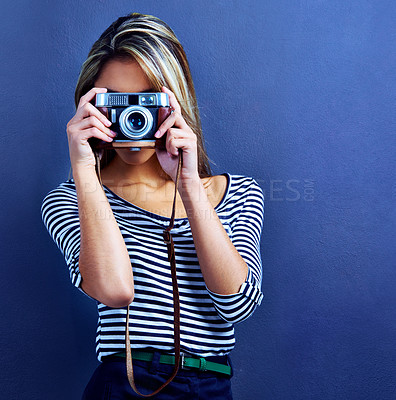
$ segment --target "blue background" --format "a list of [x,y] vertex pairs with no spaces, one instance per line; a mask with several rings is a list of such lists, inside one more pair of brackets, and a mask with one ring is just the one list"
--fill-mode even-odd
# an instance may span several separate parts
[[132,11],[154,14],[169,23],[183,43],[192,68],[209,153],[216,173],[228,172],[253,176],[265,191],[265,220],[262,241],[264,301],[252,318],[237,326],[237,346],[233,354],[235,373],[233,388],[236,400],[277,399],[281,400],[316,399],[396,399],[396,268],[395,256],[396,188],[395,177],[396,9],[394,0],[194,1],[23,1],[2,4],[0,75],[1,113],[1,262],[3,275],[0,284],[1,308],[0,353],[0,399],[77,400],[96,365],[94,341],[97,320],[95,303],[71,286],[63,258],[41,223],[40,208],[42,198],[68,176],[69,164],[65,125],[74,113],[73,93],[79,70],[94,40],[117,17]]

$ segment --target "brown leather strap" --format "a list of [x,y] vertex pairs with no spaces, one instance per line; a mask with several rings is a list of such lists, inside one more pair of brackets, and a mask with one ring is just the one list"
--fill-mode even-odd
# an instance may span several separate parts
[[174,200],[173,201],[172,213],[169,225],[163,232],[164,240],[167,245],[168,255],[168,259],[170,263],[172,280],[173,292],[174,320],[174,336],[175,358],[175,365],[172,373],[168,380],[157,389],[150,394],[142,394],[136,387],[133,371],[133,366],[129,333],[129,314],[130,308],[128,304],[127,309],[125,337],[126,355],[126,364],[128,380],[133,390],[139,395],[143,397],[151,397],[158,393],[172,381],[178,372],[180,360],[180,306],[176,272],[176,263],[173,239],[170,232],[174,224],[177,189],[181,170],[182,160],[182,150],[179,148],[179,160],[175,184]]

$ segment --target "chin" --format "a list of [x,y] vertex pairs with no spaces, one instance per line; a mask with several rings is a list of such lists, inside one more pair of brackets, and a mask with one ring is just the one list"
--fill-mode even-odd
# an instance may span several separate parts
[[125,163],[131,165],[140,165],[145,163],[149,160],[154,156],[155,156],[155,149],[141,149],[138,151],[132,151],[129,149],[115,149],[116,152],[119,158]]

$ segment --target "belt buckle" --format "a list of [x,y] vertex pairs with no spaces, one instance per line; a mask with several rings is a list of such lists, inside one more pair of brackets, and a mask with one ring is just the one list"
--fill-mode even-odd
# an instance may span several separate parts
[[180,359],[181,365],[181,369],[183,370],[188,369],[184,366],[185,362],[185,354],[183,353],[182,352],[180,357],[182,358]]

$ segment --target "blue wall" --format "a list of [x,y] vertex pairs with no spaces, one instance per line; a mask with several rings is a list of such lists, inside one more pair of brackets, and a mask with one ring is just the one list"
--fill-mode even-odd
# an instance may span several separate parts
[[209,154],[215,162],[215,173],[227,171],[255,177],[265,192],[266,204],[262,248],[264,272],[263,287],[266,297],[254,316],[237,327],[237,345],[233,357],[236,374],[233,385],[236,400],[359,399],[396,399],[396,271],[395,252],[396,192],[395,175],[396,9],[394,1],[369,0],[219,1],[75,1],[23,1],[2,7],[0,73],[2,106],[1,127],[1,166],[2,188],[1,261],[3,276],[1,280],[0,399],[59,400],[78,399],[96,364],[94,344],[96,313],[95,304],[71,286],[62,257],[41,223],[40,206],[43,196],[68,176],[69,165],[65,125],[73,114],[73,92],[79,69],[93,41],[118,16],[133,11],[155,14],[169,23],[186,47],[195,80]]

